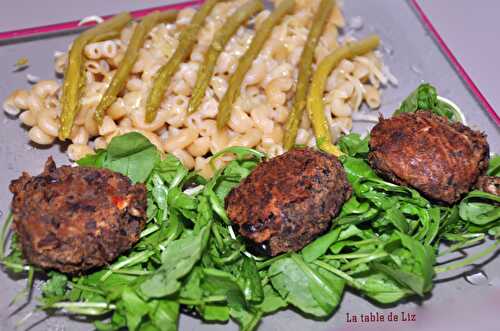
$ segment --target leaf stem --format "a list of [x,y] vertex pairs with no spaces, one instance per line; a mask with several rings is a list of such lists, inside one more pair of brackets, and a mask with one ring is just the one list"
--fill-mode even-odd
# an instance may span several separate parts
[[369,257],[373,255],[373,253],[347,253],[347,254],[327,255],[323,256],[323,258],[328,260],[347,259],[352,259]]
[[212,226],[211,229],[215,239],[219,248],[223,248],[224,246],[222,238],[216,226]]
[[239,257],[241,252],[243,251],[245,247],[243,246],[240,247],[240,248],[234,251],[234,252],[227,256],[222,258],[217,258],[213,257],[215,262],[218,264],[226,264],[231,262],[235,260]]
[[5,257],[5,248],[9,231],[11,225],[13,221],[13,216],[11,212],[10,211],[2,227],[1,233],[0,236],[0,260],[3,260]]
[[104,281],[111,276],[111,274],[117,270],[122,268],[126,266],[131,266],[137,263],[142,262],[142,260],[147,259],[156,253],[153,251],[144,251],[137,254],[122,261],[118,262],[113,265],[110,266],[108,271],[100,278],[100,281]]
[[200,305],[205,303],[218,302],[223,302],[227,300],[228,299],[224,296],[210,296],[200,300],[184,298],[179,298],[178,301],[180,304],[187,305]]
[[57,302],[42,307],[45,309],[52,308],[58,309],[85,308],[89,308],[106,309],[115,310],[116,306],[112,304],[110,304],[103,302]]
[[105,296],[106,294],[105,292],[98,289],[90,286],[82,285],[73,282],[69,282],[70,285],[74,288],[75,288],[86,291],[91,292]]
[[155,272],[144,270],[140,270],[122,269],[118,269],[113,271],[113,272],[119,274],[123,274],[127,275],[136,276],[149,275],[154,273]]
[[389,254],[385,252],[380,252],[382,253],[371,254],[366,257],[353,260],[349,263],[345,264],[340,268],[343,270],[347,270],[360,264],[368,263],[368,262],[389,256]]
[[438,266],[434,268],[435,273],[440,273],[447,272],[461,268],[471,264],[477,260],[494,252],[495,252],[500,244],[500,240],[497,240],[491,245],[489,247],[478,253],[453,264],[444,266]]
[[326,270],[329,271],[343,279],[346,280],[349,285],[353,287],[358,289],[362,289],[362,285],[354,278],[340,270],[336,268],[325,262],[318,260],[317,260],[313,262],[313,263]]
[[479,242],[483,241],[485,237],[485,234],[481,233],[480,235],[472,239],[457,243],[452,245],[447,249],[441,252],[440,252],[438,256],[443,256],[450,253],[454,252],[462,248],[464,248],[470,246]]
[[28,278],[26,287],[27,293],[27,297],[28,301],[30,299],[33,287],[35,270],[33,266],[29,266],[28,269]]
[[141,240],[142,238],[147,236],[159,230],[160,229],[158,225],[157,226],[156,224],[150,227],[149,227],[141,232],[140,236]]
[[290,255],[286,253],[286,254],[279,255],[271,258],[258,264],[257,266],[257,270],[261,270],[269,266],[273,263],[285,257],[287,257]]
[[26,265],[19,264],[15,263],[7,262],[9,261],[4,261],[0,260],[0,264],[2,264],[12,269],[20,269],[24,271],[28,271],[30,270],[30,266]]

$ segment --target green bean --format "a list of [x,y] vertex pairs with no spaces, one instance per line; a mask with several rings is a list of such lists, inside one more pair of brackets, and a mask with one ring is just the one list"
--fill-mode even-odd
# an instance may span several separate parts
[[146,104],[146,114],[145,116],[146,122],[152,122],[155,118],[159,107],[163,99],[164,94],[170,83],[172,77],[182,62],[189,56],[196,41],[198,33],[202,26],[205,19],[210,13],[212,9],[220,0],[206,0],[193,17],[189,26],[181,33],[178,45],[174,53],[166,64],[160,68],[156,75],[150,92],[149,93]]
[[114,31],[109,31],[102,34],[96,36],[91,40],[88,42],[98,42],[113,39],[118,38],[120,35],[121,30],[112,30]]
[[157,24],[162,23],[170,23],[174,21],[177,17],[179,12],[178,10],[170,10],[166,11],[158,12],[158,16],[156,22]]
[[356,42],[349,43],[339,48],[322,60],[313,76],[307,99],[307,111],[313,127],[316,139],[316,144],[319,149],[337,156],[341,154],[339,148],[332,144],[329,126],[324,112],[323,97],[325,85],[328,77],[332,70],[336,66],[344,59],[349,59],[361,55],[370,51],[377,47],[379,43],[379,37],[375,35]]
[[298,78],[296,90],[293,102],[292,110],[285,125],[285,131],[283,143],[285,149],[289,150],[294,146],[297,133],[303,114],[306,104],[307,95],[312,74],[312,65],[317,44],[335,5],[335,0],[322,0],[318,7],[316,13],[300,58]]
[[80,106],[79,102],[81,93],[84,85],[83,52],[84,48],[88,43],[97,39],[102,35],[109,35],[110,32],[120,30],[132,19],[129,13],[122,13],[90,29],[83,32],[73,43],[68,56],[68,64],[65,73],[65,77],[63,85],[62,100],[62,112],[60,118],[61,125],[59,131],[59,137],[62,141],[68,138],[71,132],[74,120],[79,111]]
[[120,63],[115,74],[114,75],[110,84],[106,90],[96,109],[95,117],[99,125],[101,124],[106,110],[115,102],[119,93],[123,90],[131,71],[138,57],[140,48],[142,47],[146,38],[155,25],[159,23],[159,21],[172,21],[176,18],[178,11],[167,11],[165,12],[154,12],[144,17],[141,21],[135,28],[124,55],[123,59]]
[[188,109],[188,113],[196,112],[203,100],[213,72],[220,54],[224,49],[229,40],[243,23],[254,14],[263,10],[264,6],[261,0],[250,0],[236,10],[236,13],[230,17],[216,33],[212,42],[204,57],[204,63],[199,67],[196,81],[190,101]]
[[228,88],[219,105],[217,117],[217,126],[220,130],[227,124],[230,118],[232,105],[238,96],[242,82],[246,74],[251,67],[253,62],[260,52],[271,33],[275,25],[279,23],[285,15],[291,13],[295,5],[295,0],[282,0],[279,5],[262,24],[260,28],[256,32],[248,49],[242,57],[235,72],[233,74],[229,79]]

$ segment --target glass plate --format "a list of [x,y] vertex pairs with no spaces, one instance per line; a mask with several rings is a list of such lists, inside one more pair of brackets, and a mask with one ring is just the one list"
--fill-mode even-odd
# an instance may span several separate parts
[[[315,320],[306,318],[290,309],[265,318],[258,330],[386,330],[393,329],[416,330],[498,330],[498,313],[500,309],[500,265],[498,261],[480,266],[490,279],[473,286],[462,277],[455,277],[451,274],[440,275],[433,292],[423,299],[415,298],[390,306],[377,305],[349,291],[345,293],[340,307],[329,320]],[[462,108],[470,126],[488,133],[491,151],[499,153],[499,129],[477,102],[419,19],[409,2],[376,0],[369,1],[351,0],[344,3],[345,19],[355,16],[363,17],[364,27],[355,35],[360,37],[373,33],[379,33],[383,42],[380,48],[386,63],[400,82],[397,88],[390,86],[383,90],[381,113],[389,116],[399,104],[420,82],[427,81],[436,86],[441,95],[452,100]],[[49,148],[35,149],[29,144],[26,129],[19,121],[2,112],[0,123],[0,152],[2,156],[0,186],[0,209],[5,217],[8,211],[12,195],[8,189],[9,182],[23,171],[35,174],[40,172],[47,157],[52,154],[58,164],[67,163],[63,145],[57,144]],[[53,55],[56,50],[64,51],[75,36],[67,35],[0,46],[0,98],[2,102],[13,89],[29,87],[26,77],[27,73],[44,78],[53,78]],[[0,272],[0,330],[14,330],[16,323],[33,310],[35,301],[19,309],[20,303],[10,306],[11,301],[25,284],[25,280],[13,280],[5,272]],[[34,312],[32,316],[19,327],[23,330],[29,328],[33,331],[48,330],[92,330],[91,324],[62,316],[54,316],[44,320],[44,312]],[[207,324],[183,314],[180,319],[179,330],[238,330],[235,324]],[[348,316],[365,314],[384,315],[385,322],[348,322]],[[22,72],[13,72],[16,60],[25,56],[29,58],[30,66]],[[364,132],[370,127],[362,123],[354,123],[355,131]],[[416,321],[402,321],[402,316],[407,317],[415,313]],[[391,314],[399,316],[398,321],[386,321]],[[36,288],[32,296],[37,297],[39,292]],[[467,250],[473,252],[481,247]]]

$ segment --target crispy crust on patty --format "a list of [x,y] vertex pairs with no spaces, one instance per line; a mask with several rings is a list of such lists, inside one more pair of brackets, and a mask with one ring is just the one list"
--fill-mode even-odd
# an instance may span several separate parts
[[351,196],[351,188],[347,180],[343,167],[336,157],[309,149],[295,149],[282,155],[260,164],[256,168],[240,185],[232,190],[226,199],[226,206],[229,217],[238,228],[239,233],[267,254],[273,256],[283,252],[299,250],[325,231],[330,227],[332,218],[338,214],[342,205]]
[[500,177],[496,176],[480,176],[476,184],[476,188],[482,191],[495,195],[499,196],[500,194]]
[[386,119],[381,118],[380,122],[371,130],[369,161],[372,167],[383,177],[395,183],[415,188],[428,198],[449,204],[458,201],[464,193],[468,192],[488,167],[489,149],[485,134],[471,129],[460,123],[451,123],[445,118],[434,114],[428,111],[418,111],[414,113],[405,113]]
[[19,237],[25,258],[32,264],[45,268],[55,269],[65,273],[79,273],[95,267],[106,265],[131,247],[137,241],[146,221],[146,190],[143,184],[132,185],[127,177],[106,169],[64,166],[57,168],[53,160],[49,158],[42,173],[33,177],[25,173],[18,179],[11,182],[10,189],[14,195],[12,203],[13,227]]

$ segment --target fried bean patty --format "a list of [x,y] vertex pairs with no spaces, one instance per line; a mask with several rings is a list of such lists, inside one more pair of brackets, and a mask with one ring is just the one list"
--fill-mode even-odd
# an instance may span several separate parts
[[249,240],[251,244],[267,254],[273,256],[283,252],[299,250],[320,235],[329,229],[333,217],[337,215],[342,205],[351,196],[351,188],[347,180],[343,167],[336,157],[309,149],[295,149],[280,156],[262,163],[237,187],[232,190],[225,200],[228,216],[237,227],[240,234]]
[[146,221],[146,190],[143,184],[132,185],[127,177],[109,170],[84,167],[56,166],[53,160],[49,157],[42,174],[33,177],[26,173],[11,183],[10,190],[14,195],[12,203],[13,227],[19,237],[24,256],[30,263],[44,268],[55,269],[65,273],[77,274],[92,268],[105,265],[130,248],[137,241]]
[[457,201],[474,186],[479,176],[485,172],[488,166],[489,154],[489,146],[486,139],[486,135],[459,123],[451,123],[444,117],[439,116],[427,111],[418,111],[414,113],[404,113],[388,119],[383,119],[371,130],[369,161],[372,167],[382,176],[395,183],[412,187],[418,190],[425,196],[433,200],[451,204]]
[[476,184],[476,188],[485,192],[495,195],[500,196],[500,177],[496,176],[480,176]]

